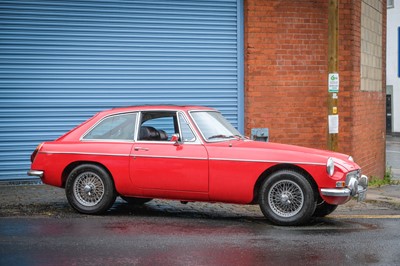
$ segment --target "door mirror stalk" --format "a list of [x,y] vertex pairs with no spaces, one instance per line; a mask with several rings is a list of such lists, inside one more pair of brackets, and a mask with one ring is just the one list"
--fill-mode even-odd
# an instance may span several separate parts
[[171,136],[171,142],[175,142],[174,143],[175,146],[179,146],[181,143],[179,140],[180,137],[178,133],[174,134]]

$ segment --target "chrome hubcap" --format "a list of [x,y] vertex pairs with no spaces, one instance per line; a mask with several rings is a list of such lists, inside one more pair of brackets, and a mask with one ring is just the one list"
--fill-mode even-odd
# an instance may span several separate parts
[[281,203],[284,204],[290,204],[290,196],[284,193],[281,195]]
[[283,180],[273,184],[268,194],[268,203],[274,213],[282,217],[291,217],[295,215],[302,209],[304,202],[304,197],[303,193],[301,189],[295,182],[288,180]]
[[90,196],[90,192],[92,191],[92,189],[89,185],[85,185],[84,190],[84,192],[88,193]]
[[73,192],[76,199],[79,203],[87,207],[94,206],[100,202],[104,195],[105,192],[103,180],[96,174],[92,172],[84,172],[79,175],[76,179],[73,185]]

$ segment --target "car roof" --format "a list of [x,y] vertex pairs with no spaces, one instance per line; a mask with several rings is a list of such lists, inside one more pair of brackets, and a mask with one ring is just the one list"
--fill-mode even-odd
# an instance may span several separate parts
[[105,110],[99,113],[108,114],[119,113],[123,112],[142,111],[160,110],[173,111],[184,111],[199,110],[216,111],[216,109],[208,107],[203,106],[189,105],[138,105],[136,106],[118,107],[107,110]]

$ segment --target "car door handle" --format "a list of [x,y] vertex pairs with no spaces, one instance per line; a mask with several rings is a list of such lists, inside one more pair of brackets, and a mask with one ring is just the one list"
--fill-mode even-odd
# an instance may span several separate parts
[[135,147],[134,150],[137,151],[141,150],[145,151],[149,151],[149,149],[147,148],[139,147]]

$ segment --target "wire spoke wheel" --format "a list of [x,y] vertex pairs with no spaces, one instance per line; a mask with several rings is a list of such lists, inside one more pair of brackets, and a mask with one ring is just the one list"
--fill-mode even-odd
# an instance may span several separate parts
[[99,203],[103,197],[105,191],[104,184],[100,177],[96,174],[91,172],[84,172],[77,177],[74,183],[73,187],[74,195],[79,203],[85,206],[93,206]]
[[272,211],[278,215],[284,217],[291,217],[297,214],[301,209],[303,207],[304,197],[303,193],[301,189],[296,183],[289,180],[284,180],[274,184],[271,188],[268,195],[268,202],[271,207]]
[[303,173],[297,171],[282,169],[271,174],[265,179],[259,191],[259,205],[265,217],[275,224],[282,225],[297,225],[307,223],[311,218],[316,206],[316,197],[311,183]]
[[112,178],[106,170],[100,166],[89,164],[82,164],[72,170],[67,179],[65,188],[68,201],[73,208],[82,213],[91,214],[101,214],[108,210],[113,204],[116,198],[116,194]]

